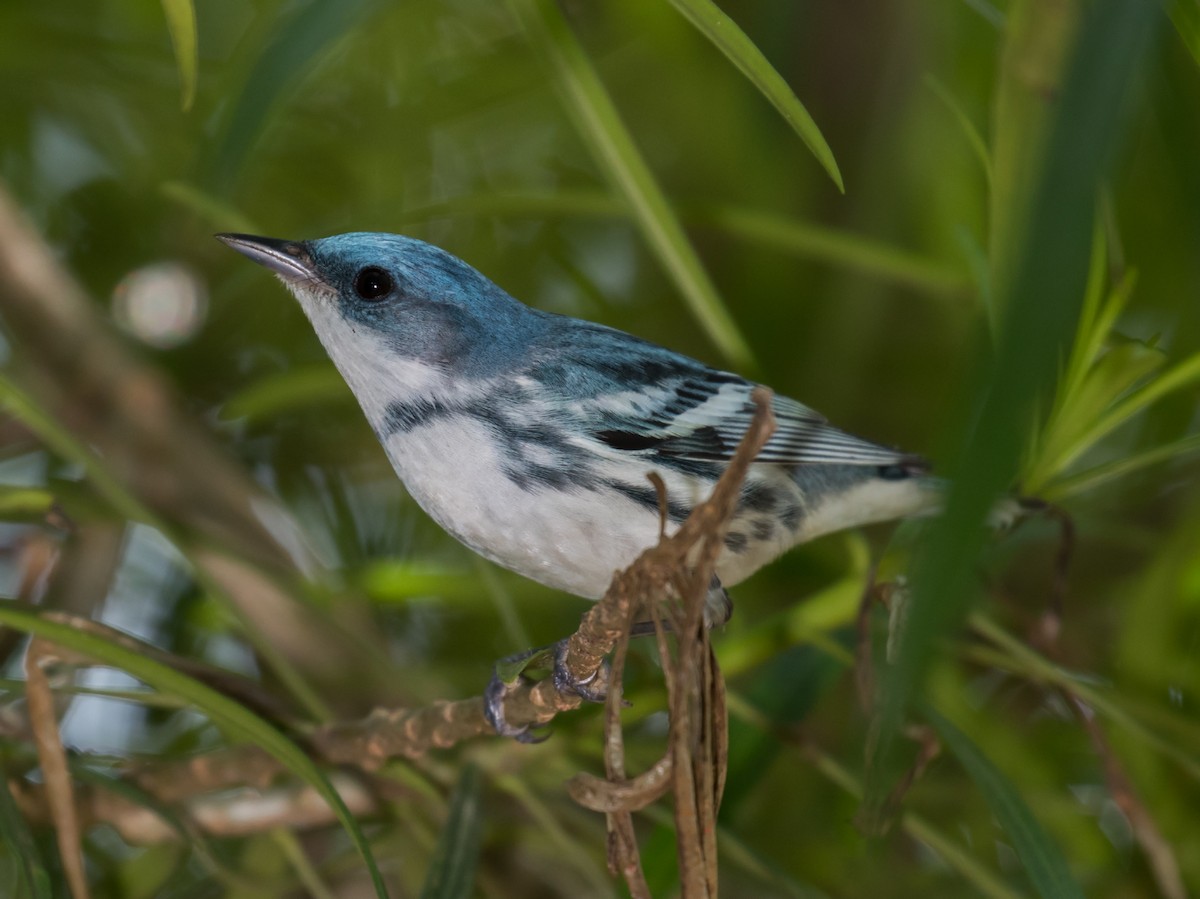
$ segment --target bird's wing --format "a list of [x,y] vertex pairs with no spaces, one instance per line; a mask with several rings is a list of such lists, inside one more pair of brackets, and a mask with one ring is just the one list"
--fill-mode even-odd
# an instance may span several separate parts
[[[618,451],[686,460],[721,462],[731,458],[750,424],[755,410],[752,394],[756,385],[734,374],[713,369],[700,362],[613,329],[573,319],[552,316],[554,326],[547,331],[542,345],[530,354],[529,377],[578,413],[591,437]],[[757,460],[790,465],[835,464],[924,467],[917,457],[863,440],[833,427],[822,415],[787,397],[775,396],[772,403],[778,426]]]
[[[755,385],[736,376],[705,369],[655,386],[656,390],[637,393],[637,404],[629,403],[626,412],[617,415],[612,403],[606,403],[610,412],[593,435],[612,448],[704,462],[729,460],[749,427],[756,408],[751,395]],[[778,427],[758,457],[758,461],[793,465],[812,464],[890,465],[915,462],[914,457],[845,433],[829,424],[823,416],[788,397],[774,396],[772,404]]]

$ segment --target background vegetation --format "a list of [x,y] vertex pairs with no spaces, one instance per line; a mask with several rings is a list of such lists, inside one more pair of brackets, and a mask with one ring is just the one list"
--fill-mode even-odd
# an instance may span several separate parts
[[[732,758],[719,835],[724,896],[1183,896],[1200,888],[1200,666],[1200,505],[1196,385],[1200,362],[1200,5],[1105,1],[820,2],[721,1],[725,24],[700,0],[322,2],[87,2],[0,6],[0,299],[5,367],[0,374],[0,581],[5,673],[0,759],[18,797],[42,780],[27,721],[23,631],[37,631],[64,663],[102,659],[110,668],[48,668],[71,772],[81,790],[139,758],[156,765],[245,740],[274,747],[294,782],[327,783],[301,750],[256,716],[281,708],[311,724],[478,694],[496,657],[571,633],[586,605],[491,567],[451,541],[407,499],[355,405],[284,289],[210,238],[217,229],[307,238],[348,230],[398,230],[445,246],[530,304],[614,325],[772,384],[860,434],[927,454],[956,478],[947,516],[929,527],[837,535],[799,549],[736,590],[737,615],[716,641],[730,689]],[[383,804],[353,829],[279,821],[238,833],[192,822],[197,810],[126,787],[126,802],[168,814],[170,838],[145,846],[104,823],[84,830],[87,875],[96,896],[365,896],[371,885],[355,840],[368,840],[392,895],[455,895],[438,874],[471,872],[473,833],[482,841],[474,891],[486,896],[607,895],[620,891],[604,868],[604,821],[565,796],[565,778],[600,766],[602,715],[590,708],[557,720],[552,740],[534,747],[487,738],[382,769],[371,782]],[[53,830],[0,790],[0,893],[42,897],[67,890]],[[1063,506],[1077,530],[1064,609],[1055,611],[1061,526],[1051,517],[993,539],[976,526],[995,491],[1013,486]],[[911,578],[906,631],[873,612],[876,698],[861,707],[855,685],[856,609],[875,559],[882,579]],[[649,647],[634,648],[627,672],[629,756],[650,761],[662,750],[662,685]],[[642,859],[655,896],[675,889],[675,850],[665,809],[642,814]],[[49,609],[94,618],[159,646],[158,656],[62,624]],[[204,688],[185,658],[262,680],[262,693]],[[916,759],[925,763],[898,805],[887,797]]]

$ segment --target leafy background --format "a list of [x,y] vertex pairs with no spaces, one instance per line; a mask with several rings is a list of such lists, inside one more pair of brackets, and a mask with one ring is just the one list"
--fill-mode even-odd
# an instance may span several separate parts
[[[535,306],[601,321],[762,379],[860,434],[925,453],[958,479],[941,525],[838,535],[798,549],[735,591],[738,613],[717,641],[731,691],[733,751],[720,840],[727,895],[1179,896],[1200,887],[1197,688],[1200,537],[1195,384],[1200,371],[1200,6],[1108,2],[721,2],[743,32],[715,31],[705,2],[491,3],[472,0],[150,3],[96,0],[68,5],[9,3],[0,8],[0,179],[91,300],[73,326],[172,387],[170,412],[136,402],[93,408],[65,350],[71,321],[46,329],[0,292],[4,345],[0,582],[4,623],[86,649],[82,637],[50,630],[27,603],[93,616],[169,651],[257,677],[316,721],[358,716],[377,704],[414,705],[478,694],[496,657],[570,633],[585,606],[491,567],[452,542],[408,500],[299,311],[275,282],[210,239],[216,229],[308,238],[345,230],[397,230],[439,243]],[[382,772],[395,798],[362,825],[393,894],[610,895],[601,819],[567,799],[562,781],[599,765],[601,715],[589,709],[559,720],[552,740],[535,748],[487,740]],[[358,895],[370,884],[347,830],[333,826],[133,847],[102,825],[84,836],[89,875],[97,896]],[[251,712],[109,648],[109,664],[55,681],[77,778],[133,756],[170,759],[232,741],[273,739]],[[859,708],[852,671],[855,611],[873,559],[886,577],[917,571],[913,610],[873,713]],[[1013,484],[1063,505],[1079,532],[1059,638],[1038,642],[1053,592],[1059,528],[1045,519],[985,543],[977,522],[993,490]],[[65,890],[52,835],[1,806],[0,882],[9,895],[56,895]],[[661,691],[651,653],[637,648],[629,672],[629,753],[649,761],[662,747]],[[296,550],[282,554],[217,497],[195,496],[212,444]],[[668,815],[644,814],[643,861],[656,896],[673,889],[675,857]],[[882,800],[915,755],[903,720],[930,726],[944,748],[905,796],[898,820]],[[124,450],[181,421],[198,442],[178,456]],[[255,614],[244,572],[255,571],[301,614]],[[22,715],[21,642],[6,631],[6,716]],[[38,777],[31,745],[6,731],[0,749],[9,778]],[[241,587],[204,562],[213,542],[242,559]],[[483,841],[475,885],[445,886],[444,871],[470,869],[473,833]],[[162,458],[165,486],[129,460]],[[51,500],[71,521],[44,521]]]

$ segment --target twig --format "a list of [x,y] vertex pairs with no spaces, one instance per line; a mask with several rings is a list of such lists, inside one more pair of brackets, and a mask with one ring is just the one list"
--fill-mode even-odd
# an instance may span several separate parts
[[43,665],[53,659],[54,647],[35,637],[26,651],[25,669],[27,681],[26,696],[29,718],[44,779],[46,800],[54,826],[60,856],[65,876],[74,899],[89,899],[90,894],[83,862],[81,831],[66,753],[61,741],[53,693]]
[[1187,892],[1174,851],[1162,834],[1148,809],[1142,801],[1098,722],[1095,712],[1085,701],[1072,691],[1063,690],[1066,699],[1085,729],[1102,764],[1109,793],[1128,820],[1135,836],[1144,853],[1152,875],[1162,895],[1168,899],[1187,899]]

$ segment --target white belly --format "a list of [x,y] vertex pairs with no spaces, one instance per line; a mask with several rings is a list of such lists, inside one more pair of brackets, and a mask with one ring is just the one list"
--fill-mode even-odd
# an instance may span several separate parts
[[[466,545],[500,565],[553,588],[595,600],[605,592],[615,572],[631,563],[641,552],[658,542],[659,515],[615,491],[583,489],[563,490],[537,486],[527,489],[504,474],[504,460],[496,457],[497,444],[482,420],[458,415],[391,437],[385,444],[390,459],[414,499],[442,527]],[[696,486],[679,477],[669,477],[668,490],[671,498],[690,503],[700,498],[689,494]],[[628,466],[622,466],[623,480],[630,481]]]

